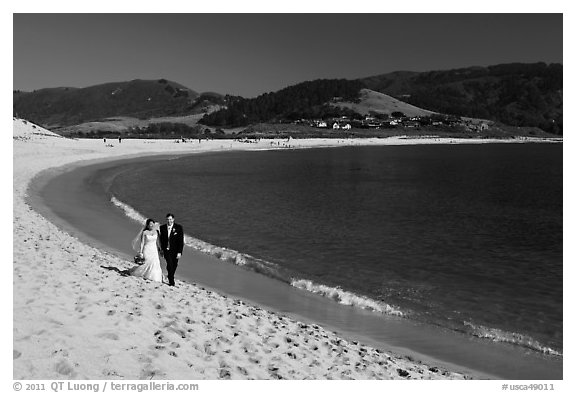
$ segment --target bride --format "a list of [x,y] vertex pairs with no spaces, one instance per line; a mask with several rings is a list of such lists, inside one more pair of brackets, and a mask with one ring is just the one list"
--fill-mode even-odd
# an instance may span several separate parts
[[133,241],[132,245],[135,251],[139,252],[139,256],[144,259],[144,264],[131,268],[126,272],[130,275],[141,277],[152,281],[161,282],[163,281],[162,271],[158,252],[160,248],[159,243],[159,234],[156,222],[152,219],[147,219],[146,223],[144,228]]

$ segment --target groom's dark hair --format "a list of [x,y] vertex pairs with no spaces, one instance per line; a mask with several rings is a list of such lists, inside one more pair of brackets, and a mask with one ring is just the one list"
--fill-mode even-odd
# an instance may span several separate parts
[[166,216],[166,218],[170,217],[175,218],[174,214],[170,213],[169,212]]

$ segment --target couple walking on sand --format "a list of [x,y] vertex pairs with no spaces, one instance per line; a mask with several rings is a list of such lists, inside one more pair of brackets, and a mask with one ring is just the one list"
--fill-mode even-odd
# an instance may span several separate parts
[[159,282],[163,282],[163,276],[159,256],[162,255],[166,262],[168,282],[169,286],[175,286],[174,275],[183,251],[184,241],[183,227],[176,223],[174,215],[171,213],[166,214],[166,223],[160,226],[151,218],[147,219],[145,226],[132,243],[133,247],[138,253],[138,259],[144,262],[143,264],[130,269],[126,272],[131,275],[142,277],[146,279]]

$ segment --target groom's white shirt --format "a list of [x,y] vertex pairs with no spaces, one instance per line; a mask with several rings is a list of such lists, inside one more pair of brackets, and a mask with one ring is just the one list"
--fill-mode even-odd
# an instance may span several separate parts
[[[167,226],[167,236],[169,240],[171,234],[172,226],[168,225]],[[170,245],[168,241],[167,248],[168,251],[170,249]]]

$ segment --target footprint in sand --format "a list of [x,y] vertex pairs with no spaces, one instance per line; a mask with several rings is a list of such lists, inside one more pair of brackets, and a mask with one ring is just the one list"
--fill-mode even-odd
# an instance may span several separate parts
[[317,367],[321,366],[321,364],[317,359],[313,359],[311,363],[310,362],[309,367]]
[[231,379],[231,374],[229,370],[227,369],[220,369],[219,372],[219,379]]
[[119,373],[114,370],[103,370],[102,374],[107,377],[109,377],[106,379],[110,379],[113,377],[125,378],[124,377],[124,376],[119,374]]
[[77,312],[82,312],[84,308],[83,300],[79,299],[78,300],[76,303],[75,309],[73,309]]
[[117,334],[108,332],[106,332],[104,333],[98,334],[97,337],[104,338],[112,340],[119,340],[119,336]]
[[62,375],[72,377],[76,374],[72,366],[65,360],[61,360],[56,366],[56,372]]
[[271,379],[275,379],[279,380],[286,379],[280,375],[277,371],[272,371],[268,373],[270,374]]
[[63,349],[61,349],[53,351],[51,356],[61,355],[65,357],[67,357],[69,356],[69,352],[67,350]]
[[209,355],[211,356],[216,355],[217,351],[216,353],[211,347],[211,344],[207,343],[204,346],[204,352]]
[[183,339],[186,339],[186,331],[177,327],[171,327],[168,329],[174,333],[175,333]]
[[227,338],[222,336],[218,336],[216,339],[218,345],[220,345],[222,343],[227,344],[231,344],[231,341]]
[[295,360],[297,359],[297,355],[291,352],[287,352],[286,355],[291,358]]
[[171,320],[165,323],[164,322],[164,327],[170,327],[177,323],[177,319],[171,319]]
[[154,336],[156,336],[156,342],[159,343],[165,343],[169,341],[163,336],[161,331],[159,330],[154,333]]
[[230,365],[224,360],[220,360],[219,363],[219,367],[223,369],[229,369],[230,367]]
[[53,324],[57,326],[62,326],[65,324],[57,320],[52,318],[48,318],[48,321]]
[[143,370],[142,371],[139,378],[139,379],[143,380],[145,379],[149,380],[162,373],[158,370],[148,368]]

